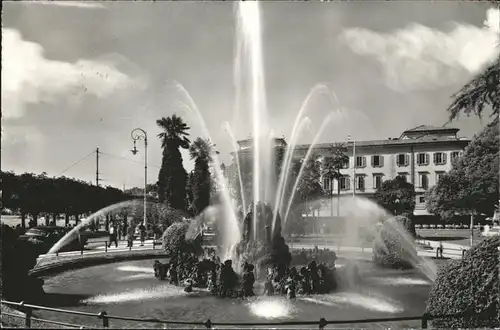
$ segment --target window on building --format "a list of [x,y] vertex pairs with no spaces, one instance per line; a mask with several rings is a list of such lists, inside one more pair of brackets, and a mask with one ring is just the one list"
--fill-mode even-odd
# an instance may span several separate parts
[[356,159],[356,163],[355,161],[356,167],[357,168],[361,168],[366,167],[366,157],[364,156],[357,156]]
[[429,155],[426,153],[418,153],[417,156],[417,164],[422,166],[423,165],[429,165]]
[[383,156],[378,155],[374,155],[373,157],[372,155],[372,167],[383,167]]
[[445,175],[446,172],[442,171],[438,172],[436,172],[436,184],[439,183],[439,182],[442,178],[444,174]]
[[405,154],[398,154],[397,157],[397,165],[400,166],[408,166],[409,164],[409,155]]
[[349,190],[349,186],[350,182],[348,181],[350,181],[348,176],[342,176],[340,179],[340,189],[343,190]]
[[438,165],[442,165],[446,164],[447,159],[446,155],[447,157],[446,153],[442,152],[435,152],[433,158],[434,156],[434,164]]
[[359,190],[365,190],[365,177],[363,176],[357,176],[356,179],[356,189]]
[[425,202],[425,196],[419,196],[418,201],[420,204],[426,203]]
[[460,152],[458,151],[455,151],[451,152],[451,162],[453,163],[456,159],[460,157]]
[[428,175],[427,173],[420,173],[419,176],[420,187],[424,189],[428,189],[429,186]]
[[374,189],[380,189],[382,185],[382,175],[380,174],[374,174],[373,177],[373,185]]
[[346,158],[343,162],[342,166],[343,166],[344,169],[348,169],[350,164],[349,158]]
[[333,187],[331,187],[332,182],[330,178],[325,176],[324,178],[323,176],[323,188],[326,192],[330,192]]

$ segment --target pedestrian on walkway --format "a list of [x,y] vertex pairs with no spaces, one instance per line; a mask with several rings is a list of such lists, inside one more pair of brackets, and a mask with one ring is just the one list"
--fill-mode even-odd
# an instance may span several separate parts
[[117,234],[117,228],[115,224],[114,223],[110,226],[109,233],[109,240],[108,247],[110,247],[112,242],[114,242],[116,248],[118,247]]
[[133,226],[129,225],[128,227],[127,225],[127,243],[128,241],[127,247],[130,247],[130,249],[133,245],[134,236],[134,232],[135,230]]
[[139,226],[140,239],[141,243],[140,246],[144,246],[145,239],[146,233],[146,228],[142,222]]
[[128,229],[129,225],[128,225],[127,221],[124,221],[123,228],[123,237],[126,238],[128,234]]
[[118,237],[118,241],[121,241],[122,239],[123,227],[122,229],[122,225],[121,221],[118,225],[117,230]]

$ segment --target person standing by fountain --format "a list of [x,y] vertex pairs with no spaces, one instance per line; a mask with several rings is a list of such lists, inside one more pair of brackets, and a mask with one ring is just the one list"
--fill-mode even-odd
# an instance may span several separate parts
[[108,247],[111,247],[111,243],[114,242],[116,248],[118,247],[117,236],[117,229],[116,224],[112,223],[109,230],[109,238]]

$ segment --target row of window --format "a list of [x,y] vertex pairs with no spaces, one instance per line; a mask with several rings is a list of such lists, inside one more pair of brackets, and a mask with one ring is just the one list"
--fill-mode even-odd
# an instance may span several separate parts
[[[418,173],[418,188],[427,189],[429,188],[429,173]],[[350,190],[351,180],[350,175],[345,175],[340,178],[339,183],[341,190]],[[361,191],[366,189],[366,175],[356,175],[356,189]],[[373,189],[379,189],[383,182],[383,174],[373,174]],[[332,182],[334,182],[325,176],[323,179],[323,188],[327,191],[333,190]],[[445,173],[446,172],[436,172],[436,183],[438,182]],[[408,181],[408,173],[398,173],[398,175],[403,177]]]
[[[435,165],[445,165],[447,162],[447,154],[443,152],[434,152],[433,155],[433,161]],[[423,166],[429,165],[430,161],[429,153],[416,153],[416,160],[418,165]],[[410,154],[398,154],[396,160],[398,166],[403,167],[408,166],[410,162]],[[382,167],[384,166],[384,156],[378,155],[372,155],[371,158],[371,166],[375,168]],[[366,167],[366,156],[357,156],[355,162],[355,168],[362,168]],[[452,161],[460,156],[460,151],[455,151],[451,153],[451,162]],[[343,165],[344,169],[349,168],[349,160],[346,160]]]

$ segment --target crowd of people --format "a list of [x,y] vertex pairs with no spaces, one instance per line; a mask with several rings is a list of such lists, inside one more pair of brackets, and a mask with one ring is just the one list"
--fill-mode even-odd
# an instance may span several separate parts
[[124,237],[127,241],[127,247],[132,247],[135,237],[138,236],[140,240],[140,246],[144,246],[145,241],[148,235],[148,232],[152,232],[155,239],[159,238],[163,232],[162,225],[158,226],[154,225],[155,226],[150,225],[149,224],[147,228],[142,222],[137,226],[138,235],[136,235],[136,227],[126,222],[117,221],[119,222],[111,222],[109,225],[109,235],[108,248],[113,244],[118,248],[118,241],[121,241]]
[[[245,262],[242,266],[242,272],[241,280],[233,268],[232,260],[221,261],[215,254],[205,256],[200,260],[193,254],[179,253],[164,264],[157,260],[154,263],[155,277],[161,280],[167,280],[170,284],[184,286],[185,292],[192,292],[194,287],[207,288],[213,294],[220,297],[247,297],[254,296],[254,287],[256,278],[254,273],[255,265]],[[322,294],[330,292],[337,288],[337,282],[334,263],[329,266],[322,263],[317,264],[314,260],[299,270],[295,267],[280,268],[271,266],[267,267],[267,275],[265,279],[263,295],[285,295],[292,300],[298,294],[304,295],[311,294]]]

